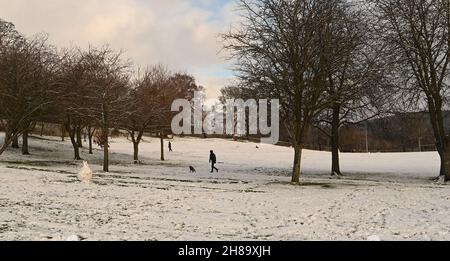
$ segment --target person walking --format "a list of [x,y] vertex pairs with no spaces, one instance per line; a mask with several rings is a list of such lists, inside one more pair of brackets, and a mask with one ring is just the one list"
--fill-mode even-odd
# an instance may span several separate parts
[[218,172],[220,171],[215,167],[215,165],[217,162],[217,158],[213,150],[211,150],[210,153],[210,158],[209,162],[211,163],[211,173],[213,173],[215,169],[217,173]]
[[169,148],[169,152],[170,152],[174,151],[172,149],[172,145],[171,141],[169,141],[168,148]]

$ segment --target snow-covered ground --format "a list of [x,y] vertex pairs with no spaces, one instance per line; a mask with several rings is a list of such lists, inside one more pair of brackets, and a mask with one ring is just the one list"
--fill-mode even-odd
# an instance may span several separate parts
[[[74,234],[86,240],[363,240],[376,235],[383,240],[450,240],[450,187],[437,185],[432,180],[440,170],[437,153],[359,154],[342,154],[342,169],[347,176],[340,180],[329,179],[330,153],[306,151],[303,159],[304,183],[296,187],[289,183],[293,151],[288,148],[255,144],[214,139],[177,138],[173,142],[174,152],[166,154],[166,162],[159,161],[159,141],[147,138],[140,151],[143,165],[132,165],[132,144],[124,139],[114,139],[111,145],[112,155],[111,173],[101,172],[101,151],[97,150],[92,157],[84,149],[82,155],[88,161],[94,171],[94,184],[84,185],[76,178],[83,162],[73,162],[70,143],[47,137],[31,139],[31,156],[23,157],[19,151],[10,150],[0,157],[0,240],[64,240]],[[219,173],[209,174],[208,158],[211,148],[217,153]],[[197,169],[197,174],[188,173],[190,164]]]

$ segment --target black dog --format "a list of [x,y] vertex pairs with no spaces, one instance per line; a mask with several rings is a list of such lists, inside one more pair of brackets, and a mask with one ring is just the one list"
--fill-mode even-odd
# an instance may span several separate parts
[[196,173],[196,169],[192,166],[188,167],[190,168],[190,173]]

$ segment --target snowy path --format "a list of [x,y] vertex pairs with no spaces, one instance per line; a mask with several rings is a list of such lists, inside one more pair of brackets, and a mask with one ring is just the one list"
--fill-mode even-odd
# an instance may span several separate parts
[[[364,240],[375,234],[386,240],[450,240],[450,187],[434,185],[429,179],[435,176],[438,166],[437,156],[433,153],[389,154],[343,154],[343,169],[349,176],[344,180],[328,180],[329,154],[320,152],[307,152],[304,160],[306,176],[303,186],[293,186],[288,183],[292,156],[291,149],[266,145],[257,150],[255,144],[215,140],[176,139],[173,143],[175,152],[167,155],[167,162],[158,161],[158,141],[150,140],[141,147],[144,165],[136,166],[131,164],[131,145],[124,140],[117,140],[112,144],[113,156],[112,174],[101,173],[99,151],[92,157],[86,157],[95,171],[94,184],[90,186],[82,185],[76,177],[82,163],[70,161],[71,156],[70,143],[33,139],[31,143],[33,155],[24,159],[18,156],[18,151],[7,152],[0,160],[0,240],[63,240],[74,233],[87,240],[334,240]],[[214,148],[219,158],[221,173],[212,175],[208,171],[208,152]],[[188,165],[195,165],[198,175],[189,175]]]

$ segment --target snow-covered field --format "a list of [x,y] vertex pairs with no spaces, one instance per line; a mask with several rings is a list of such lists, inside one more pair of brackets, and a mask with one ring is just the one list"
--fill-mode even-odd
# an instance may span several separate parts
[[[101,151],[97,150],[92,157],[83,149],[83,155],[94,171],[94,184],[84,185],[76,178],[83,162],[73,162],[70,143],[48,137],[44,139],[36,138],[31,139],[31,156],[23,157],[19,151],[10,150],[0,157],[0,240],[64,240],[74,234],[85,240],[365,240],[376,234],[383,240],[450,240],[450,187],[437,185],[432,180],[440,170],[437,153],[375,154],[342,154],[342,168],[347,177],[340,180],[329,179],[330,153],[306,151],[303,159],[304,183],[295,187],[289,183],[293,152],[290,148],[261,145],[237,142],[215,139],[178,138],[173,141],[174,152],[166,154],[166,162],[159,161],[159,141],[148,138],[141,146],[142,165],[132,165],[132,144],[124,139],[113,139],[111,173],[101,172]],[[208,156],[211,149],[216,151],[220,173],[209,174]],[[188,173],[190,164],[197,169],[197,174]]]

